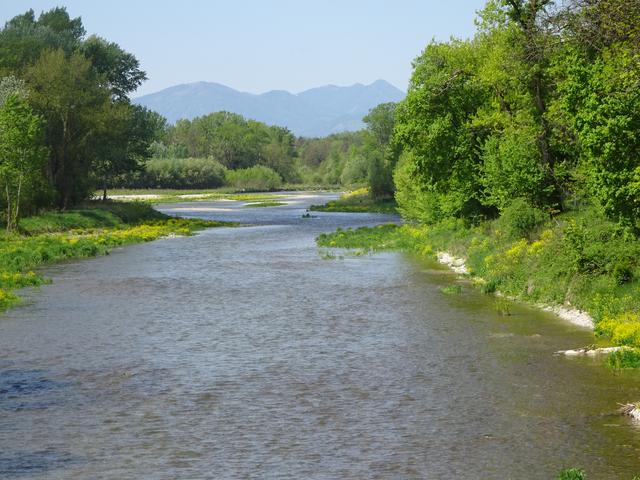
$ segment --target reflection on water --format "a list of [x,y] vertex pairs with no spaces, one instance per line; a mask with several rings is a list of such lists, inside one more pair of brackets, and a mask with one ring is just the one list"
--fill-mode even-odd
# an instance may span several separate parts
[[388,254],[328,261],[318,254],[313,238],[323,231],[389,221],[382,215],[318,213],[317,218],[301,218],[307,204],[319,202],[318,194],[292,199],[283,207],[247,209],[231,201],[166,205],[168,213],[238,221],[253,227],[212,229],[193,237],[168,239],[114,251],[111,256],[56,266],[46,270],[55,282],[31,294],[31,303],[1,316],[0,328],[0,478],[156,479],[191,478],[401,478],[458,479],[552,478],[562,467],[580,465],[595,479],[631,478],[640,471],[640,434],[627,419],[614,415],[618,403],[640,399],[639,377],[634,371],[616,375],[591,360],[554,357],[553,351],[591,343],[592,336],[549,315],[515,306],[511,318],[498,315],[490,299],[463,285],[462,295],[444,295],[439,289],[455,279],[450,273],[406,255]]

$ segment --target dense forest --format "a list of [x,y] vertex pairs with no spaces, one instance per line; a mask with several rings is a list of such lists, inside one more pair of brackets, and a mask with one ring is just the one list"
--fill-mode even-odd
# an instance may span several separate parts
[[398,201],[405,216],[429,223],[452,217],[474,220],[493,217],[517,207],[522,215],[554,214],[580,205],[597,204],[608,216],[633,231],[638,231],[640,215],[640,3],[634,0],[574,0],[566,2],[507,0],[489,2],[479,15],[477,35],[468,41],[432,42],[415,61],[407,98],[399,108],[394,139],[404,150],[395,175]]

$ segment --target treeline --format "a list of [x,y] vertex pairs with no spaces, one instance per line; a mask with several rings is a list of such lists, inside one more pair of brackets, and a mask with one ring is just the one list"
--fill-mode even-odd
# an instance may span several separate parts
[[127,95],[136,89],[146,77],[135,57],[114,43],[94,35],[87,37],[80,18],[71,19],[64,8],[55,8],[36,17],[33,10],[9,20],[0,31],[0,195],[7,229],[14,229],[20,215],[44,207],[67,208],[91,196],[97,185],[105,185],[111,177],[138,168],[150,154],[149,145],[166,126],[162,116],[131,103]]
[[336,134],[323,138],[299,139],[297,144],[300,154],[302,175],[308,183],[349,186],[356,185],[367,185],[376,197],[391,197],[394,191],[393,173],[400,151],[398,144],[392,142],[396,111],[396,103],[383,103],[372,109],[363,119],[367,129],[359,131]]
[[152,157],[141,170],[128,172],[112,179],[110,186],[134,188],[213,188],[229,186],[243,190],[266,190],[279,188],[283,182],[299,184],[300,180],[294,136],[285,128],[267,125],[258,121],[248,120],[237,114],[226,112],[217,112],[190,120],[179,120],[174,126],[165,126],[150,147]]
[[490,0],[479,15],[477,32],[472,39],[430,43],[416,60],[406,99],[398,106],[392,142],[403,150],[395,173],[396,197],[405,216],[427,223],[435,223],[448,218],[461,218],[471,223],[509,213],[514,218],[530,218],[530,223],[568,209],[594,204],[630,232],[640,230],[640,3],[635,0],[573,0],[561,2],[533,0]]
[[165,129],[160,139],[151,146],[153,157],[146,165],[144,171],[130,173],[114,179],[114,186],[145,188],[213,188],[226,185],[248,188],[264,187],[266,178],[270,178],[268,183],[277,188],[282,184],[294,184],[336,186],[370,185],[379,195],[393,195],[392,171],[397,155],[389,146],[394,124],[395,103],[378,105],[365,119],[367,130],[337,134],[324,138],[296,138],[288,129],[245,119],[238,114],[219,112],[188,120],[181,120]]

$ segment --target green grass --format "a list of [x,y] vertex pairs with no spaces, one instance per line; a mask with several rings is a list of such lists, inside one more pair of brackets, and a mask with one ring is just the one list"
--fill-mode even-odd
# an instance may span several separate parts
[[368,189],[364,188],[346,194],[337,200],[330,201],[323,205],[312,205],[309,209],[313,211],[332,212],[367,213],[397,214],[397,205],[394,199],[379,199],[373,198]]
[[612,368],[618,370],[616,369],[640,368],[640,350],[634,348],[626,347],[617,351],[610,353],[607,359],[607,365]]
[[[115,189],[107,191],[109,197],[115,196],[117,201],[126,202],[135,201],[141,203],[153,204],[164,203],[174,203],[207,201],[224,200],[247,201],[270,200],[282,198],[282,195],[267,193],[240,193],[236,192],[230,187],[215,189],[197,189],[189,190],[167,189]],[[120,199],[116,197],[124,195],[137,198],[128,198]],[[101,197],[101,192],[96,192],[95,197]],[[152,194],[154,198],[144,198]]]
[[586,475],[582,469],[572,468],[561,471],[558,477],[557,476],[558,480],[586,480]]
[[253,203],[249,203],[244,205],[243,207],[246,208],[251,208],[270,207],[275,207],[280,206],[287,205],[287,203],[274,201],[264,201],[266,202]]
[[161,237],[171,235],[189,235],[196,231],[204,228],[234,225],[229,223],[192,219],[185,219],[170,217],[153,210],[149,205],[132,203],[125,204],[112,202],[92,202],[86,206],[90,208],[68,212],[48,212],[41,215],[22,219],[20,223],[20,234],[0,234],[0,311],[20,302],[14,291],[20,288],[43,285],[47,280],[35,271],[38,267],[66,260],[97,256],[105,254],[115,247],[154,240]]
[[358,248],[370,251],[394,250],[414,252],[432,258],[435,252],[446,251],[456,256],[465,258],[470,275],[479,279],[478,284],[486,293],[502,292],[506,297],[513,297],[534,304],[565,304],[588,312],[596,323],[596,335],[614,344],[640,348],[640,241],[607,220],[594,208],[561,214],[542,224],[526,238],[515,239],[506,234],[500,221],[491,221],[468,227],[462,221],[451,220],[435,225],[391,225],[353,230],[339,230],[333,233],[320,235],[317,240],[318,246],[340,248]]
[[463,290],[462,286],[453,284],[455,285],[450,285],[440,288],[440,290],[443,294],[450,295],[454,295],[461,294]]

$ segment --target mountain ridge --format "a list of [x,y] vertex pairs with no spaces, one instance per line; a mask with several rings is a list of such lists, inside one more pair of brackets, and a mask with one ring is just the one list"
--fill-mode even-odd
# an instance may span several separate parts
[[319,137],[343,131],[351,131],[363,128],[362,118],[372,108],[381,103],[400,101],[406,94],[385,80],[379,79],[368,85],[357,83],[347,86],[326,85],[305,90],[296,94],[283,90],[272,90],[259,94],[238,91],[220,83],[202,81],[172,86],[157,92],[134,98],[134,102],[156,111],[164,116],[172,123],[182,118],[190,119],[218,111],[224,110],[242,115],[246,118],[261,121],[268,124],[286,127],[298,136]]

